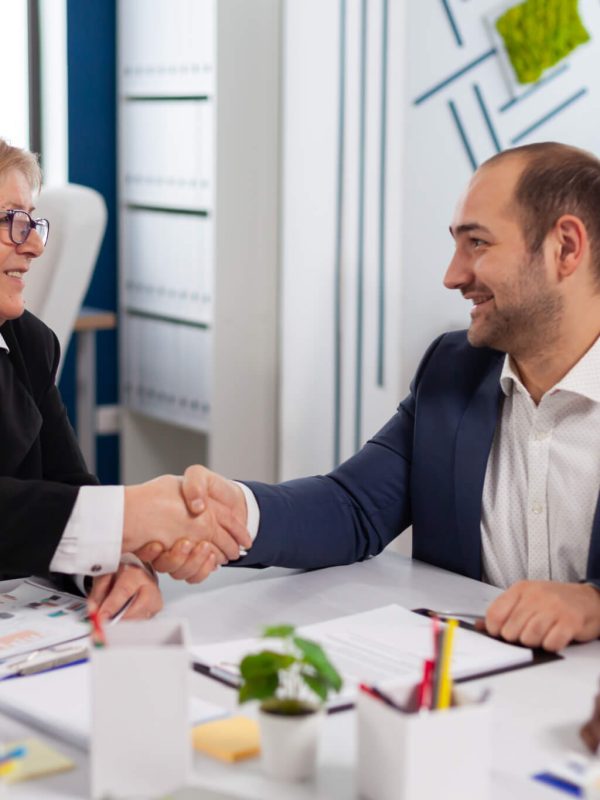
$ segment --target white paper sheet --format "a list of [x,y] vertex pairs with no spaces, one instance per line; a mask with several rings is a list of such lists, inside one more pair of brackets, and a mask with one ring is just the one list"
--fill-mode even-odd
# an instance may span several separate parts
[[[91,716],[90,663],[85,663],[58,669],[35,675],[16,678],[0,682],[0,711],[35,728],[81,749],[87,749],[91,728]],[[227,712],[218,705],[192,698],[189,707],[190,726],[225,716]]]
[[[353,700],[360,682],[379,685],[398,686],[414,684],[421,679],[424,659],[433,657],[432,620],[396,605],[390,605],[373,610],[299,628],[300,634],[321,644],[344,679],[344,688],[334,704]],[[533,659],[531,650],[507,644],[459,627],[455,634],[452,664],[452,674],[455,679],[528,663]],[[273,647],[277,640],[247,639],[191,647],[193,660],[212,668],[215,674],[238,675],[237,665],[246,654]]]
[[29,579],[22,582],[18,587],[7,593],[0,594],[0,663],[27,653],[78,639],[83,639],[89,635],[89,626],[85,620],[87,616],[87,608],[86,599],[39,585]]

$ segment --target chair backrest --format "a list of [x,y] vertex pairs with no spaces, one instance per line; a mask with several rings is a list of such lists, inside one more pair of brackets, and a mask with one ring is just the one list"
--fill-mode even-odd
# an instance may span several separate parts
[[35,203],[35,217],[46,217],[50,222],[50,233],[48,243],[43,254],[32,263],[26,282],[25,299],[27,308],[46,323],[56,334],[64,356],[87,289],[90,283],[107,222],[107,211],[103,197],[93,189],[75,184],[66,184],[62,186],[43,187]]

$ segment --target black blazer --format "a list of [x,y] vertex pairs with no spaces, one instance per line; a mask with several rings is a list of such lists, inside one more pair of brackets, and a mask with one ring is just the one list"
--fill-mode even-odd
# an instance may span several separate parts
[[[5,578],[46,573],[76,500],[79,486],[99,483],[94,475],[89,474],[55,382],[55,377],[59,359],[59,344],[52,331],[27,311],[19,319],[6,322],[0,330],[11,352],[0,370],[0,575]],[[5,351],[0,353],[0,359],[7,358]]]

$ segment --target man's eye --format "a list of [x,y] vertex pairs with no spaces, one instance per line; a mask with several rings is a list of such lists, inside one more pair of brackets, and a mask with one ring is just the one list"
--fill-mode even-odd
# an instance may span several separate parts
[[470,240],[472,246],[477,249],[487,244],[487,242],[481,239],[475,237],[471,237]]

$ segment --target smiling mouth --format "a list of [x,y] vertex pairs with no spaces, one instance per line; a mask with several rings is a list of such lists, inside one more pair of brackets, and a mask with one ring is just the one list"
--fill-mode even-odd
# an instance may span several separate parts
[[470,298],[473,304],[470,312],[472,317],[476,316],[484,310],[487,305],[493,301],[493,295],[488,295],[484,296],[480,296],[475,298]]
[[5,271],[7,272],[3,273],[9,277],[23,279],[26,273],[25,271],[12,270],[10,271]]

